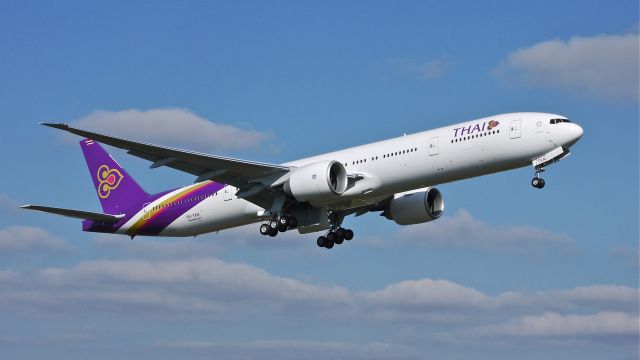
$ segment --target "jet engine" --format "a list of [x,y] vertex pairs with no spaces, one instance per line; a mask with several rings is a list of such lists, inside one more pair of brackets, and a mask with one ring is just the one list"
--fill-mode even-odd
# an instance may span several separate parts
[[400,225],[407,225],[423,223],[435,220],[441,217],[444,209],[444,202],[440,191],[435,188],[428,188],[410,193],[403,194],[391,200],[387,208],[382,215],[395,222]]
[[340,195],[346,190],[348,182],[347,172],[343,165],[339,162],[335,161],[323,161],[303,166],[292,171],[289,178],[284,185],[284,192],[297,200],[303,202],[307,201],[311,202],[326,199],[334,198]]

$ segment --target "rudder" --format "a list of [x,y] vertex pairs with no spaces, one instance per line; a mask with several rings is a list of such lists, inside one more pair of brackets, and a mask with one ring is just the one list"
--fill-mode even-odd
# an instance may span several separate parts
[[98,142],[90,139],[83,139],[80,143],[92,180],[103,209],[105,213],[112,214],[118,214],[123,213],[127,206],[136,203],[143,204],[149,196],[123,168],[106,152]]

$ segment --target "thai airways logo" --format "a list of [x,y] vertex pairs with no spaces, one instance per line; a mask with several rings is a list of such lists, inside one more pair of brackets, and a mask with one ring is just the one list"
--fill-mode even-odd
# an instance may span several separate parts
[[99,183],[98,188],[98,193],[99,197],[104,199],[109,197],[111,191],[117,188],[122,180],[123,176],[119,170],[115,169],[110,169],[107,165],[103,165],[98,168],[97,174],[97,178]]
[[489,131],[499,126],[499,122],[494,120],[490,120],[492,121],[482,123],[478,123],[473,125],[469,125],[465,127],[461,127],[453,129],[454,131],[454,137],[464,136],[482,132]]

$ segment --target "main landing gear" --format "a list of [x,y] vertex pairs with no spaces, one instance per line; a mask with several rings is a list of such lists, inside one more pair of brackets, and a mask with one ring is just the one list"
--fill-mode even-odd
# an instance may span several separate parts
[[[343,214],[334,213],[329,214],[329,221],[332,229],[324,235],[317,238],[317,246],[329,249],[341,244],[346,240],[348,241],[353,239],[354,233],[352,230],[343,228],[340,226],[344,217]],[[259,230],[262,235],[267,236],[274,237],[278,235],[278,233],[283,232],[296,228],[298,224],[296,217],[285,215],[280,216],[260,225]]]
[[276,219],[272,219],[267,223],[261,224],[259,230],[262,235],[274,237],[280,232],[285,232],[296,227],[297,227],[297,221],[295,217],[283,215]]
[[341,227],[338,227],[329,231],[326,235],[318,237],[317,241],[317,245],[324,248],[331,249],[336,244],[338,245],[343,243],[344,239],[348,241],[352,239],[354,235],[353,231],[349,229],[345,229]]
[[353,239],[354,235],[353,231],[349,229],[342,228],[341,225],[345,215],[344,213],[335,212],[331,212],[328,217],[331,225],[331,230],[323,236],[318,237],[317,244],[319,247],[323,247],[329,249],[333,248],[334,245],[338,245],[342,244],[344,240],[348,241]]
[[540,189],[544,188],[545,184],[545,180],[540,177],[540,174],[545,171],[544,168],[540,167],[536,167],[535,176],[532,180],[531,183],[533,187]]

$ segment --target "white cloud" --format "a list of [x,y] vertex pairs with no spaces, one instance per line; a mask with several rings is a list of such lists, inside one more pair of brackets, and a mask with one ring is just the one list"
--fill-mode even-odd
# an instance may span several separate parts
[[181,354],[188,352],[200,353],[209,357],[218,358],[265,359],[366,359],[407,359],[420,358],[417,351],[407,346],[380,342],[356,343],[341,341],[278,340],[268,340],[239,343],[221,343],[205,341],[170,341],[162,340],[155,343],[155,348],[164,351],[177,351]]
[[168,310],[206,315],[218,315],[230,310],[268,308],[291,311],[311,307],[321,309],[333,306],[347,306],[352,301],[348,289],[337,286],[325,286],[309,284],[298,280],[272,275],[259,268],[239,263],[229,263],[213,258],[182,260],[122,260],[118,261],[100,260],[85,262],[70,268],[45,268],[35,275],[7,276],[0,281],[4,288],[0,293],[0,303],[5,308],[53,309],[66,313],[74,311],[79,307],[111,312],[128,313],[135,311],[164,312]]
[[119,136],[131,139],[152,142],[162,145],[179,146],[187,146],[208,151],[243,150],[257,148],[274,136],[268,132],[261,132],[251,129],[245,129],[231,125],[211,122],[186,109],[176,108],[142,110],[132,109],[117,111],[97,110],[84,117],[74,121],[74,125],[83,129]]
[[640,253],[636,243],[635,247],[629,247],[624,244],[618,244],[609,249],[609,254],[623,261],[630,266],[636,269],[640,268]]
[[510,53],[502,65],[497,69],[499,73],[519,82],[534,86],[560,89],[573,93],[584,93],[601,98],[612,99],[629,99],[637,101],[639,94],[639,37],[637,33],[622,35],[602,35],[591,37],[576,36],[567,41],[559,40],[549,40]]
[[590,286],[585,286],[557,292],[558,298],[571,303],[596,306],[605,306],[611,308],[621,306],[625,306],[630,310],[637,309],[640,296],[640,292],[636,289],[630,288],[625,286],[607,285],[594,285]]
[[531,316],[527,316],[507,322],[501,325],[484,327],[479,333],[495,335],[520,336],[531,337],[570,337],[591,336],[598,335],[602,336],[617,335],[637,335],[639,332],[639,326],[640,320],[637,313],[635,314],[620,312],[601,312],[596,314],[580,315],[563,315],[555,313],[545,313],[541,315]]
[[430,246],[447,247],[462,247],[526,253],[533,249],[537,249],[546,246],[550,246],[567,250],[571,248],[571,239],[568,235],[557,234],[531,226],[510,226],[493,228],[483,222],[472,217],[470,213],[464,210],[460,210],[452,217],[445,217],[430,223],[404,227],[399,230],[398,238],[403,241]]
[[359,300],[373,305],[397,308],[422,310],[431,309],[429,310],[464,308],[484,308],[492,306],[492,300],[485,294],[475,289],[470,288],[445,280],[420,279],[422,280],[416,280],[404,281],[392,284],[379,291],[363,292],[358,295]]
[[0,254],[5,253],[10,253],[22,251],[67,251],[72,248],[66,241],[50,234],[46,231],[40,228],[27,226],[11,226],[4,229],[0,229]]

